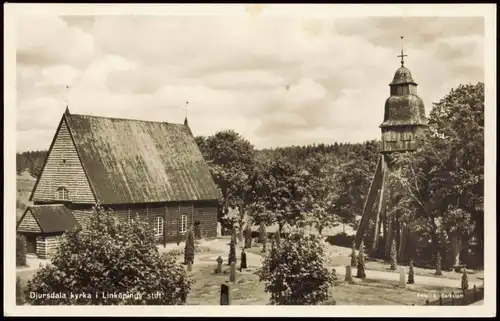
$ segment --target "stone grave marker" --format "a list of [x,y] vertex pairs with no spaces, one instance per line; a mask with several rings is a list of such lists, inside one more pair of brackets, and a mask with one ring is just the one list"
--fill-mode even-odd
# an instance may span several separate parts
[[215,272],[217,274],[222,274],[222,266],[223,260],[221,256],[220,256],[216,259],[217,265]]
[[219,222],[217,222],[217,227],[216,229],[217,237],[221,237],[222,235],[222,230],[221,223]]
[[235,282],[236,280],[236,266],[234,262],[231,262],[230,273],[230,282]]
[[345,281],[349,283],[353,283],[354,281],[353,282],[352,271],[352,267],[349,265],[344,266],[346,267]]
[[400,287],[406,287],[406,272],[405,267],[400,267]]
[[221,284],[220,297],[220,305],[230,305],[230,290],[229,286],[225,284]]

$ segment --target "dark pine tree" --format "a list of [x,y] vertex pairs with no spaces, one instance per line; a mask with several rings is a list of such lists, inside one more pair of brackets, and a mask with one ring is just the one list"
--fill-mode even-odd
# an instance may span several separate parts
[[464,291],[468,289],[469,288],[467,272],[467,270],[464,266],[463,271],[463,273],[461,283],[461,289]]
[[362,241],[360,245],[358,257],[357,262],[357,273],[356,277],[361,279],[365,279],[366,277],[365,269],[364,254],[364,242]]
[[413,261],[411,258],[409,261],[409,265],[408,282],[406,283],[410,284],[414,284],[414,270]]
[[439,252],[437,252],[436,257],[436,270],[435,275],[440,276],[442,275],[441,264],[442,264],[441,261],[441,256]]
[[232,262],[236,263],[237,259],[236,258],[236,245],[234,240],[232,239],[230,243],[230,247],[228,259],[228,265],[231,265]]
[[352,245],[351,262],[351,264],[350,262],[351,267],[357,267],[357,263],[356,250],[355,242],[353,240]]

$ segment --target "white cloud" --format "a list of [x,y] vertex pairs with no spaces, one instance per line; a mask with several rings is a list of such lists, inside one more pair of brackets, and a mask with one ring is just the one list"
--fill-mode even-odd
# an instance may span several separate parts
[[406,64],[419,84],[419,91],[429,111],[431,103],[460,83],[482,81],[484,71],[482,21],[468,18],[412,18],[404,21],[390,18],[336,19],[233,18],[207,17],[165,17],[99,16],[82,19],[49,17],[19,20],[18,68],[18,119],[31,126],[19,127],[18,150],[48,148],[51,137],[65,107],[65,84],[70,83],[69,103],[71,112],[116,117],[123,117],[180,122],[184,119],[184,104],[189,101],[189,122],[195,134],[207,135],[232,127],[258,147],[340,141],[359,141],[378,138],[385,100],[389,95],[388,85],[399,65],[399,35],[405,31]]

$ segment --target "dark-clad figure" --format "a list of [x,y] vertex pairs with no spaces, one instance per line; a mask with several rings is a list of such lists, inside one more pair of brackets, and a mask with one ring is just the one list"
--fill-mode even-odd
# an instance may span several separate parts
[[246,269],[247,267],[247,262],[245,249],[242,249],[241,255],[240,270],[241,271],[242,269]]

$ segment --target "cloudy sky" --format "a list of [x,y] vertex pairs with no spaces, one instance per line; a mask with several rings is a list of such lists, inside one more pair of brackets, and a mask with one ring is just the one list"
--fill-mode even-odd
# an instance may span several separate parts
[[[70,111],[75,113],[182,123],[185,115],[185,101],[189,102],[188,120],[195,135],[211,135],[218,131],[231,128],[250,140],[257,148],[314,143],[356,142],[378,138],[384,103],[389,94],[388,85],[399,65],[400,36],[404,34],[405,64],[411,71],[427,108],[459,84],[484,81],[484,35],[483,18],[420,17],[410,18],[316,18],[264,17],[250,14],[242,17],[180,16],[33,16],[17,19],[17,151],[47,149],[68,100]],[[66,95],[66,85],[72,86]]]

